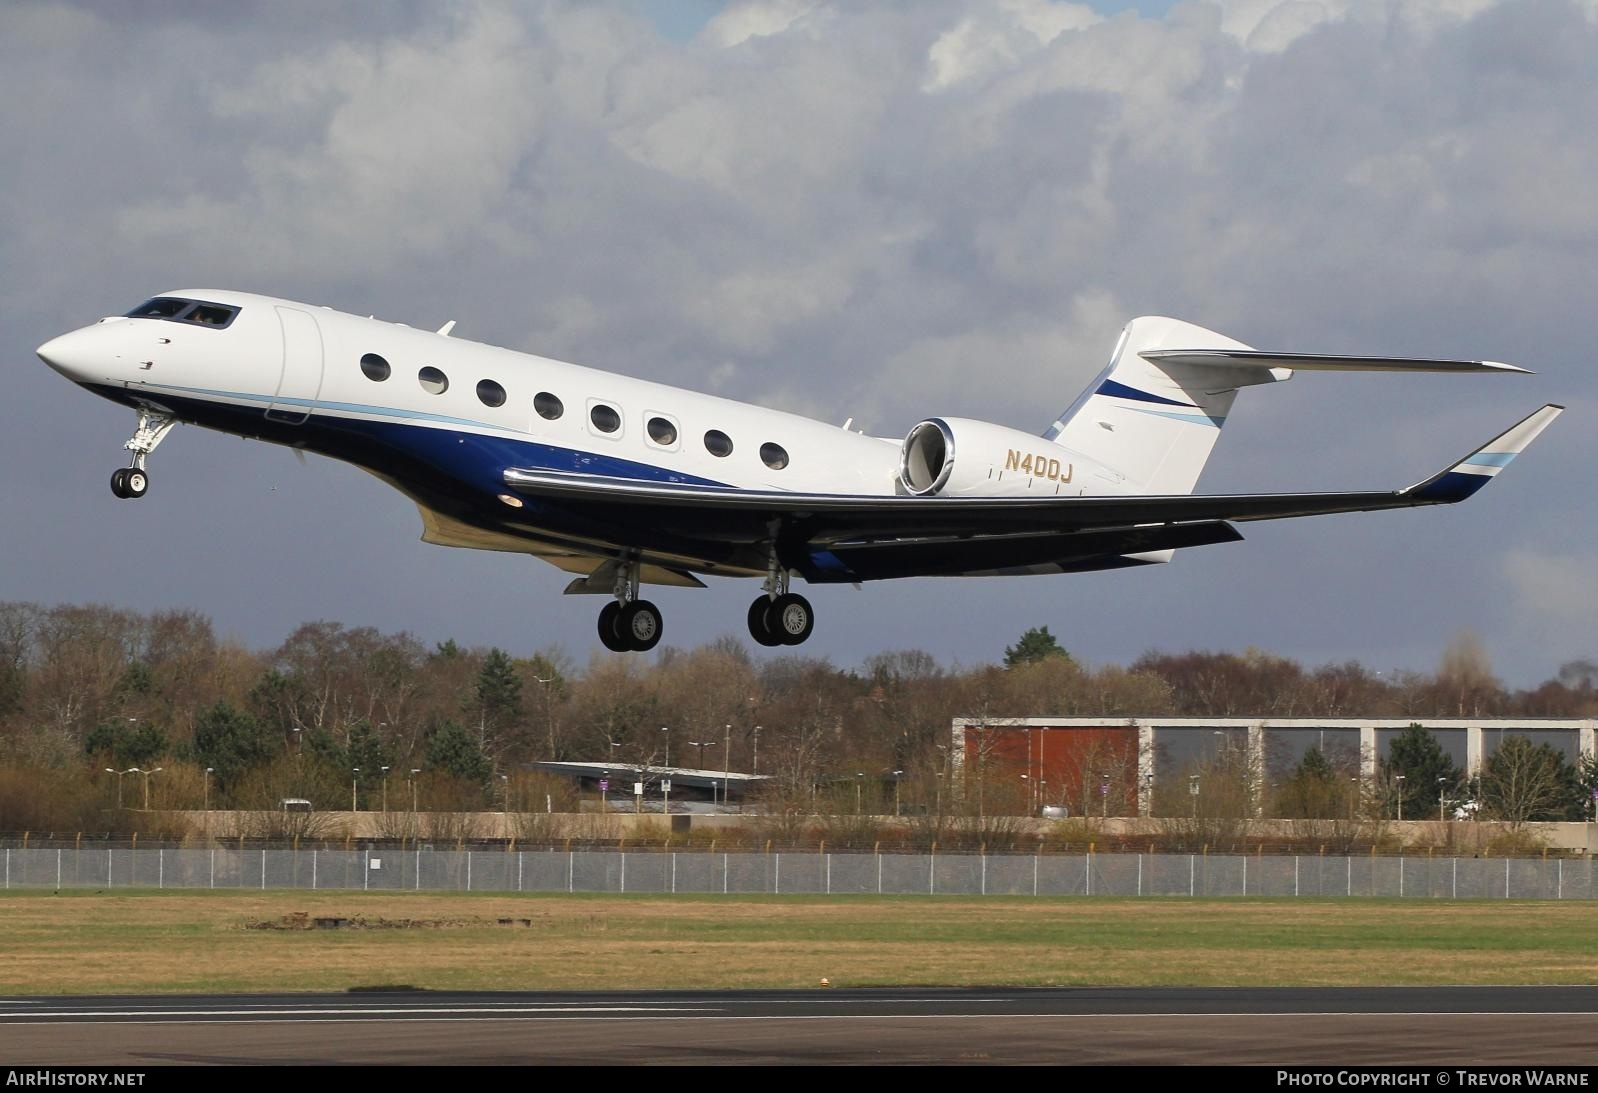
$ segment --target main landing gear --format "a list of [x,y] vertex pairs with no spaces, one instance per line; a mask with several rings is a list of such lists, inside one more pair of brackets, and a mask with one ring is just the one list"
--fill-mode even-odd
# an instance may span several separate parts
[[123,499],[135,499],[143,497],[148,489],[149,477],[146,467],[146,459],[176,423],[173,417],[153,410],[141,408],[138,412],[139,420],[137,430],[124,447],[133,453],[128,467],[118,469],[111,477],[111,490],[116,497]]
[[750,605],[747,617],[748,628],[755,641],[767,647],[786,645],[796,646],[808,639],[814,628],[814,613],[809,601],[801,595],[789,591],[789,574],[772,559],[764,586],[766,592]]
[[[631,561],[617,565],[611,601],[600,611],[597,622],[598,635],[603,645],[613,652],[642,652],[655,648],[664,632],[661,612],[653,603],[638,598],[640,562]],[[750,605],[747,618],[750,633],[757,642],[768,647],[800,645],[811,635],[814,627],[814,611],[806,598],[789,590],[789,575],[773,559],[764,586],[765,592]]]
[[615,652],[634,651],[641,652],[653,649],[658,643],[664,630],[661,612],[651,602],[637,598],[639,585],[639,563],[630,562],[618,570],[613,594],[614,600],[603,608],[599,614],[597,628],[601,642],[608,649]]

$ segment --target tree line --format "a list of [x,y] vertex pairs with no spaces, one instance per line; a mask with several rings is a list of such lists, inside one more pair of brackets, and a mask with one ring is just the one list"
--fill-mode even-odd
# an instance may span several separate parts
[[[275,649],[252,649],[217,635],[210,619],[194,610],[139,612],[103,606],[0,603],[0,830],[57,826],[101,815],[129,770],[156,807],[270,807],[284,796],[306,796],[320,808],[372,807],[389,794],[425,808],[498,807],[570,791],[527,772],[539,760],[597,760],[749,771],[772,776],[775,793],[799,794],[828,779],[896,771],[932,780],[953,717],[1206,715],[1427,717],[1490,716],[1578,717],[1598,714],[1598,664],[1575,660],[1535,687],[1511,690],[1496,678],[1480,642],[1466,634],[1450,643],[1434,672],[1378,673],[1354,661],[1311,667],[1258,650],[1147,653],[1129,665],[1088,665],[1068,654],[1045,626],[1029,630],[991,664],[947,665],[921,650],[887,651],[850,667],[803,655],[752,657],[743,640],[729,637],[692,649],[663,648],[653,660],[597,654],[581,665],[557,646],[522,656],[323,620],[303,624]],[[1426,776],[1404,780],[1415,810],[1427,807]],[[1313,768],[1295,774],[1304,800],[1316,797]]]

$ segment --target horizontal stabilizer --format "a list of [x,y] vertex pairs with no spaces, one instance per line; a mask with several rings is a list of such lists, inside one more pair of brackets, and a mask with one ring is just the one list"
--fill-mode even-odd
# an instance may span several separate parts
[[1207,366],[1278,368],[1307,371],[1373,371],[1466,373],[1489,372],[1532,374],[1530,370],[1501,362],[1311,354],[1225,349],[1157,349],[1143,352],[1139,355],[1150,362],[1202,367]]

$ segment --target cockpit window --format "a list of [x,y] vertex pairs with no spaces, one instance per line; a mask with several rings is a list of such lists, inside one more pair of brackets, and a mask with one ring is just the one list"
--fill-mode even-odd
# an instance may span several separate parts
[[125,317],[170,318],[174,318],[192,305],[193,301],[176,298],[153,298],[127,313]]
[[127,313],[126,317],[135,317],[165,319],[218,329],[228,327],[239,313],[239,308],[225,305],[172,297],[158,297],[149,300]]

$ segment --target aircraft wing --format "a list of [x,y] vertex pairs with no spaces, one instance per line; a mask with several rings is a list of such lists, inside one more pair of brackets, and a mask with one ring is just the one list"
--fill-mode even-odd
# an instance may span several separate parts
[[551,500],[647,512],[652,527],[692,527],[732,542],[768,536],[772,520],[780,521],[785,537],[819,547],[955,538],[1006,538],[1159,526],[1261,520],[1450,503],[1468,498],[1504,467],[1564,410],[1550,403],[1440,473],[1407,488],[1384,491],[1177,496],[1019,497],[929,497],[814,494],[644,481],[566,472],[509,468],[504,475],[505,484],[522,495]]

